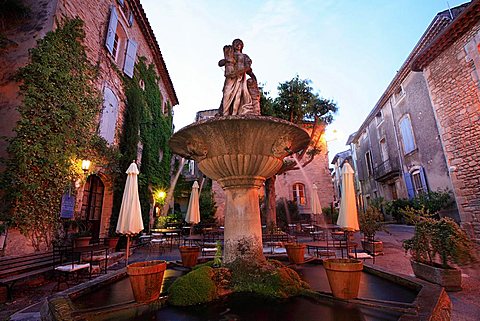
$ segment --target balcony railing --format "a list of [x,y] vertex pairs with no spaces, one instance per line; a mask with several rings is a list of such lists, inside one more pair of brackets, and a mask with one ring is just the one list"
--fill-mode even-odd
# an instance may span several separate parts
[[396,176],[400,173],[399,167],[397,162],[389,159],[385,161],[378,166],[374,169],[374,176],[375,180],[380,181],[385,180],[394,176]]

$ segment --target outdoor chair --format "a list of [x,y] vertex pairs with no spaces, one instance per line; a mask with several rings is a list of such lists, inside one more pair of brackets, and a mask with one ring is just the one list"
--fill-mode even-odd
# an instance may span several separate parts
[[54,246],[53,250],[54,272],[54,278],[56,279],[57,283],[53,290],[59,292],[61,284],[65,284],[68,287],[73,284],[79,283],[82,278],[82,274],[86,274],[90,275],[90,270],[91,266],[90,263],[81,263],[81,254],[73,251],[73,245],[68,245],[66,246]]

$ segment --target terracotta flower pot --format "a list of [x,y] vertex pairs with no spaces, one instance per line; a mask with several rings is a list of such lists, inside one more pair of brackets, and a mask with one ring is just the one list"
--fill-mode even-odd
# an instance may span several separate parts
[[285,246],[289,260],[292,263],[296,264],[300,264],[304,263],[305,259],[304,258],[306,245],[304,244],[292,243],[287,243],[283,246]]
[[358,296],[359,287],[361,275],[363,268],[363,262],[352,259],[325,259],[323,263],[332,292],[334,297],[342,299],[352,299]]
[[196,246],[180,246],[179,248],[181,256],[182,261],[182,265],[186,267],[192,267],[196,265],[197,264],[197,260],[200,253],[200,247]]
[[118,243],[119,239],[119,237],[109,237],[105,239],[105,246],[106,244],[109,248],[110,249],[115,249]]
[[91,238],[93,237],[89,236],[85,236],[83,237],[78,237],[74,238],[74,247],[84,247],[89,246]]
[[166,269],[166,261],[155,260],[157,261],[136,262],[127,266],[127,271],[136,302],[143,303],[154,301],[159,298],[163,280],[164,272]]

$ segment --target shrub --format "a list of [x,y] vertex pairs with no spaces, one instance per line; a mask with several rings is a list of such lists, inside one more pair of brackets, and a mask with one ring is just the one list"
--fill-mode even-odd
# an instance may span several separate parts
[[212,279],[213,275],[213,269],[208,266],[203,266],[193,270],[184,276],[175,280],[168,290],[169,296],[168,300],[170,304],[177,306],[186,306],[210,302],[217,298],[217,287]]
[[340,211],[336,208],[333,208],[333,213],[331,207],[324,207],[323,209],[322,207],[322,212],[325,216],[326,220],[326,223],[336,224],[338,218],[339,212]]
[[452,264],[463,265],[477,261],[473,251],[473,243],[462,229],[450,218],[443,218],[439,220],[428,218],[420,217],[415,225],[415,231],[414,235],[411,239],[404,241],[403,246],[405,250],[410,252],[413,260],[426,264],[434,266],[439,264],[444,268],[449,268]]
[[365,213],[359,213],[359,220],[360,230],[367,238],[374,239],[377,232],[382,230],[386,231],[384,224],[384,219],[383,215],[379,209],[379,208],[373,206],[369,206]]

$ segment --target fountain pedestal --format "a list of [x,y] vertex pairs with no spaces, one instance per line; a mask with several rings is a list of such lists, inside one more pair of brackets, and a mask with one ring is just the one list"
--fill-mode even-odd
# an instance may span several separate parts
[[240,259],[249,264],[256,264],[264,261],[258,192],[259,188],[263,186],[265,179],[275,175],[282,166],[284,157],[307,147],[310,138],[306,131],[289,122],[275,118],[260,116],[245,115],[241,116],[228,116],[209,119],[192,124],[175,133],[170,140],[169,144],[173,152],[186,158],[194,159],[203,173],[220,184],[226,193],[224,243],[224,263],[230,263]]

